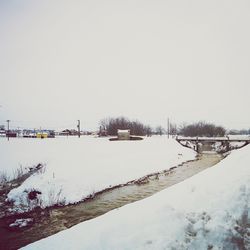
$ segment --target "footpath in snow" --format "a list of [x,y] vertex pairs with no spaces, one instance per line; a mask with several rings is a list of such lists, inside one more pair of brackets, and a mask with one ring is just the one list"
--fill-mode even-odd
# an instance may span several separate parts
[[95,219],[81,223],[69,229],[29,245],[24,249],[86,249],[90,250],[107,249],[181,249],[250,249],[249,227],[250,201],[250,145],[239,150],[235,150],[226,158],[218,164],[180,183],[162,191],[146,199],[133,203],[112,211]]
[[[32,175],[19,187],[11,191],[8,195],[8,199],[14,202],[16,212],[28,211],[38,205],[42,207],[50,206],[58,203],[63,204],[67,204],[77,202],[99,191],[140,178],[148,174],[161,171],[177,165],[185,161],[195,159],[195,152],[187,148],[183,147],[173,139],[168,139],[164,136],[157,136],[149,138],[145,138],[141,141],[116,141],[112,142],[105,138],[81,137],[83,138],[62,138],[38,140],[36,139],[14,139],[9,141],[3,140],[0,141],[0,149],[3,153],[3,157],[0,158],[2,171],[9,171],[14,169],[21,165],[25,168],[42,163],[46,165],[46,170]],[[36,199],[31,201],[27,195],[34,190],[39,192]]]

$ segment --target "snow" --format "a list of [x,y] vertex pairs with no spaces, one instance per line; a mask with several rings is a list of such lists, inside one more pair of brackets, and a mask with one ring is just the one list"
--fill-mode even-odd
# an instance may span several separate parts
[[[105,138],[95,138],[86,136],[81,138],[75,138],[37,139],[19,139],[0,142],[0,148],[4,153],[1,159],[1,165],[8,169],[13,169],[20,164],[24,167],[28,167],[37,164],[41,162],[46,164],[46,170],[32,175],[19,187],[11,191],[8,195],[8,199],[14,202],[14,211],[20,212],[32,209],[38,205],[44,208],[58,203],[63,204],[73,203],[81,200],[97,192],[113,186],[126,183],[132,180],[138,179],[148,174],[161,171],[177,165],[185,161],[195,158],[195,152],[187,148],[183,147],[173,139],[168,139],[164,136],[157,136],[149,138],[145,138],[141,141],[118,141],[112,142]],[[37,199],[30,201],[27,195],[34,190],[42,193],[37,195]]]
[[107,249],[201,249],[250,249],[249,226],[250,200],[250,145],[238,150],[235,150],[226,158],[217,165],[202,172],[180,183],[162,191],[146,199],[133,203],[112,211],[95,219],[81,223],[69,229],[29,245],[23,249],[86,249],[90,250]]
[[[210,141],[219,140],[228,140],[228,137],[214,137],[198,136],[193,137],[187,136],[189,137],[179,136],[178,134],[177,139],[182,140],[191,140],[189,139],[193,140],[196,139],[209,140],[207,141],[212,140]],[[244,138],[239,138],[240,139],[246,139]],[[235,139],[239,139],[237,138],[235,138]]]
[[28,226],[32,221],[33,223],[33,219],[31,218],[28,218],[24,219],[16,219],[15,222],[10,224],[9,227],[18,227],[20,228]]
[[243,140],[241,139],[245,140],[249,140],[250,139],[250,135],[230,135],[229,133],[228,137],[231,139],[233,139],[238,140],[236,139]]
[[118,129],[118,131],[116,132],[121,133],[130,133],[130,130],[124,130]]
[[226,135],[228,136],[220,137],[209,137],[203,136],[195,137],[191,137],[177,136],[177,139],[182,140],[187,140],[191,139],[192,140],[196,139],[209,140],[207,141],[212,140],[210,141],[219,140],[229,140],[227,139],[234,140],[248,140],[250,139],[250,135]]

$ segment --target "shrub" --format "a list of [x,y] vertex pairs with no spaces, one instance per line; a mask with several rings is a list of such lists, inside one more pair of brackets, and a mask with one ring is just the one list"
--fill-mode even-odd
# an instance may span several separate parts
[[199,122],[188,125],[183,125],[179,130],[179,134],[185,136],[192,136],[190,137],[201,136],[213,137],[220,136],[224,136],[226,131],[225,128],[224,128],[220,126],[216,126],[213,124],[201,121]]
[[[138,121],[131,121],[128,119],[124,117],[120,117],[116,118],[107,118],[100,121],[100,131],[99,135],[105,134],[115,136],[113,135],[117,135],[117,130],[120,129],[129,129],[131,134],[134,135],[144,136],[146,135],[148,136],[152,134],[152,128],[151,130],[150,126],[147,126]],[[105,131],[105,133],[102,132]]]

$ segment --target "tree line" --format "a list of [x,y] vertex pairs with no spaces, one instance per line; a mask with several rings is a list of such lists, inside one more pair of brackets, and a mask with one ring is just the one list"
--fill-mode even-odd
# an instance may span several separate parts
[[100,121],[100,129],[99,133],[101,133],[103,135],[113,135],[111,136],[117,135],[117,130],[120,129],[129,129],[131,134],[131,135],[148,136],[152,135],[152,129],[151,127],[140,122],[136,120],[137,121],[131,121],[127,118],[123,117],[119,117],[117,118],[107,118]]
[[195,137],[198,136],[214,137],[219,136],[224,136],[226,132],[226,129],[221,126],[217,126],[211,123],[201,121],[199,122],[187,125],[182,125],[179,129],[178,134],[185,136]]
[[137,120],[132,121],[125,117],[119,117],[115,118],[106,118],[101,120],[100,123],[99,135],[108,135],[113,136],[117,135],[117,129],[129,129],[131,134],[131,135],[146,136],[150,136],[153,134],[161,135],[169,133],[171,135],[179,135],[195,137],[198,136],[205,136],[209,137],[220,136],[224,136],[226,132],[225,128],[221,126],[217,126],[213,124],[202,121],[197,122],[192,124],[185,124],[179,127],[175,124],[171,123],[168,130],[161,126],[157,126],[156,128],[152,128],[151,126],[143,124],[143,123]]

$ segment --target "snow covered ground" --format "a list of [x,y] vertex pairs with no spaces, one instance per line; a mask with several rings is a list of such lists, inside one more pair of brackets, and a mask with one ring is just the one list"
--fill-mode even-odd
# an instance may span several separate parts
[[[21,165],[25,168],[41,163],[46,164],[46,171],[34,174],[30,177],[19,187],[11,191],[8,195],[8,199],[14,201],[15,206],[15,210],[19,212],[31,209],[38,205],[42,207],[53,205],[57,203],[66,204],[79,201],[94,193],[119,184],[124,184],[132,180],[137,179],[151,173],[157,172],[175,166],[180,163],[195,158],[195,154],[192,150],[183,147],[173,139],[168,139],[164,136],[157,136],[149,138],[145,138],[141,141],[109,141],[108,138],[97,138],[85,136],[81,138],[66,138],[46,139],[42,140],[36,139],[11,139],[10,141],[4,140],[0,140],[0,149],[3,153],[1,157],[0,170],[10,171]],[[39,191],[36,195],[38,199],[30,200],[28,197],[31,191]]]
[[250,135],[230,135],[229,133],[228,137],[231,139],[248,139],[249,140],[250,139]]
[[162,191],[146,199],[133,203],[112,211],[95,219],[81,223],[69,229],[29,245],[24,249],[86,249],[90,250],[107,249],[199,249],[250,249],[250,230],[249,226],[250,222],[250,145],[243,148],[235,151],[221,162],[212,168],[210,168],[180,183]]

